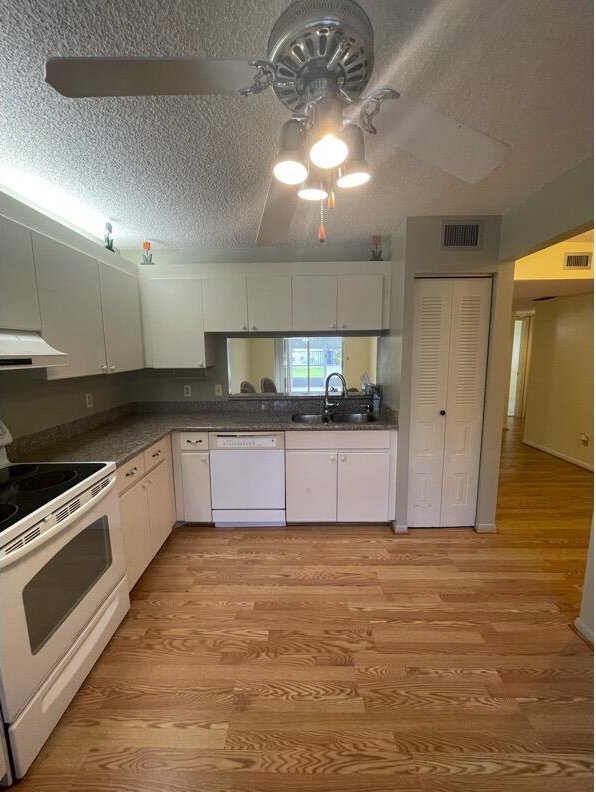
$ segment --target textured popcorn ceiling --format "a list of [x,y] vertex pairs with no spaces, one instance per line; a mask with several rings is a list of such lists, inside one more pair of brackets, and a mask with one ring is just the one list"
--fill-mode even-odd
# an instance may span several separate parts
[[[158,247],[236,246],[253,244],[264,201],[278,129],[287,114],[271,93],[249,98],[186,97],[67,99],[43,83],[44,58],[54,55],[199,55],[242,57],[265,56],[269,29],[287,3],[282,0],[0,0],[0,69],[1,113],[0,162],[47,179],[117,223],[117,245],[131,248],[147,237]],[[386,84],[436,104],[441,110],[507,143],[512,149],[506,162],[483,182],[473,187],[393,149],[381,139],[367,137],[368,156],[375,175],[368,187],[339,197],[338,208],[328,221],[328,237],[343,242],[393,231],[404,215],[450,213],[502,213],[590,154],[592,145],[592,0],[360,0],[372,21],[376,35],[374,85]],[[302,204],[293,222],[289,244],[308,244],[313,237],[314,208]]]

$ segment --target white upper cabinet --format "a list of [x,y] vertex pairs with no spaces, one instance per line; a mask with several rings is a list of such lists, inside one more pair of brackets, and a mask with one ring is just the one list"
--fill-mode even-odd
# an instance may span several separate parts
[[338,280],[338,290],[337,295],[338,317],[337,325],[339,330],[378,330],[383,328],[383,275],[379,274],[369,275],[339,275]]
[[34,265],[31,231],[27,228],[0,215],[0,326],[7,329],[36,331],[41,329],[41,322]]
[[297,275],[292,277],[292,329],[299,331],[329,331],[337,328],[337,275]]
[[140,369],[144,367],[140,307],[138,282],[135,276],[107,265],[100,264],[99,269],[106,351],[108,370],[113,373]]
[[290,276],[282,275],[249,275],[247,280],[248,314],[249,330],[254,331],[286,331],[291,328],[292,316],[292,285]]
[[231,276],[225,277],[208,278],[203,280],[203,301],[204,331],[209,332],[248,332],[247,290],[246,277]]
[[178,280],[168,279],[155,280],[140,280],[141,291],[146,360],[148,366],[155,368],[200,368],[211,365],[205,342],[203,322],[203,289],[201,279]]
[[102,373],[107,371],[99,277],[99,262],[93,258],[32,231],[41,320],[42,335],[48,343],[69,355],[69,365],[47,369],[49,379],[61,379]]

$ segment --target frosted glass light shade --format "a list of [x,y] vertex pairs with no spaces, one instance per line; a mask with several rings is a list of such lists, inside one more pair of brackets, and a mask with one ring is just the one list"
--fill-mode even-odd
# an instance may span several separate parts
[[316,186],[310,186],[305,184],[298,192],[298,196],[303,199],[309,201],[318,201],[325,200],[328,196],[328,192],[324,188]]

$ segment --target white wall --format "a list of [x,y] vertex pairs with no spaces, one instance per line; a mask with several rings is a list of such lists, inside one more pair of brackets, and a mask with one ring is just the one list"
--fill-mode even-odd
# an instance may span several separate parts
[[484,231],[482,250],[464,251],[443,250],[440,245],[442,217],[413,217],[406,220],[404,233],[392,241],[394,253],[403,248],[403,258],[395,263],[392,275],[391,328],[389,335],[380,340],[380,380],[388,403],[399,410],[399,445],[397,479],[396,524],[398,531],[406,527],[410,417],[411,355],[413,331],[413,290],[415,276],[487,276],[493,279],[493,288],[486,391],[476,524],[477,530],[495,530],[495,519],[500,459],[503,407],[509,380],[511,345],[511,319],[513,288],[513,261],[499,263],[500,216],[483,217]]
[[[537,303],[533,326],[532,351],[528,375],[524,440],[527,444],[593,470],[593,340],[594,326],[593,295],[585,294]],[[581,433],[587,434],[591,440],[588,447],[581,445],[578,438]]]
[[594,185],[593,181],[594,161],[592,157],[579,164],[545,186],[521,204],[503,216],[499,256],[501,260],[517,259],[570,236],[571,233],[593,228],[593,219]]

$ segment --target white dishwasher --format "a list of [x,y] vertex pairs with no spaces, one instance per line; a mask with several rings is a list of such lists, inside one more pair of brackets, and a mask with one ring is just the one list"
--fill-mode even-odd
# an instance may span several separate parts
[[212,511],[214,524],[218,527],[273,526],[282,526],[286,525],[285,504],[285,457],[283,433],[222,433],[210,432],[209,437]]

